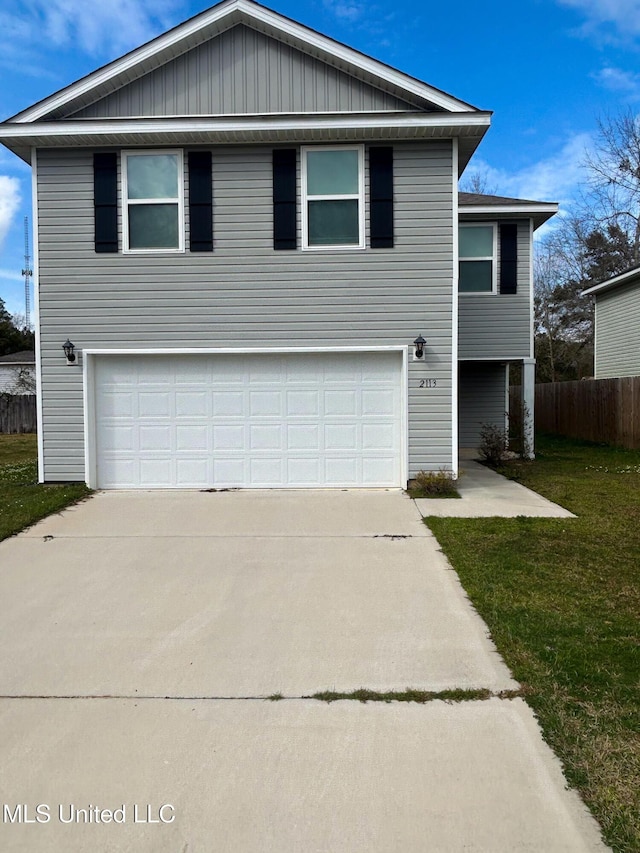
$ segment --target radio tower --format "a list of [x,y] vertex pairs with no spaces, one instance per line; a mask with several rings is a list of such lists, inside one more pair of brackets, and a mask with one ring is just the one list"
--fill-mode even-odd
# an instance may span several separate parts
[[29,232],[28,217],[25,215],[24,222],[25,250],[24,259],[24,268],[21,273],[24,277],[25,301],[25,328],[29,331],[31,327],[30,320],[31,285],[30,282],[33,272],[30,265],[31,261],[29,250]]

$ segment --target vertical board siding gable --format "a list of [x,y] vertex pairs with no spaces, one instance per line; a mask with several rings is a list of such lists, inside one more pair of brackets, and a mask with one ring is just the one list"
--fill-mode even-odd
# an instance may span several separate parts
[[213,224],[212,217],[213,213],[212,194],[212,156],[210,151],[193,151],[188,153],[189,201],[189,214],[190,252],[213,252]]
[[296,177],[296,170],[297,154],[296,149],[274,149],[272,153],[273,197],[273,246],[275,250],[293,250],[297,249],[296,226],[296,198],[297,194]]
[[118,253],[118,226],[117,221],[118,215],[117,192],[118,185],[117,172],[117,153],[94,153],[93,158],[94,200],[94,247],[96,253]]
[[370,244],[372,248],[394,248],[393,210],[393,147],[371,147],[369,151],[370,189]]
[[135,116],[197,115],[298,112],[415,111],[417,106],[355,78],[293,47],[247,27],[239,25],[215,37],[75,113],[73,117],[88,118]]

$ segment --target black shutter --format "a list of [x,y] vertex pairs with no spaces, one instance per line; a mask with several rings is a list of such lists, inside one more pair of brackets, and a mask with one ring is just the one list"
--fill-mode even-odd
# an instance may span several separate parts
[[213,216],[212,193],[212,156],[210,151],[188,152],[189,197],[190,252],[213,252]]
[[297,248],[296,237],[296,149],[273,149],[273,245],[275,250],[293,250]]
[[500,285],[499,289],[501,294],[517,294],[517,225],[513,224],[503,224],[499,226],[500,238]]
[[96,253],[118,253],[117,207],[117,153],[95,153],[93,157],[94,179],[94,244]]
[[394,244],[393,177],[393,147],[371,147],[369,151],[370,207],[370,242],[371,248],[393,248]]

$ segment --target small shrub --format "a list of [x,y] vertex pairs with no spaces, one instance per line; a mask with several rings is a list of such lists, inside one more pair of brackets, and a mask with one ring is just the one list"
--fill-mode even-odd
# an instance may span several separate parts
[[478,449],[482,460],[486,462],[490,467],[497,468],[504,462],[507,457],[508,445],[508,435],[506,431],[494,424],[484,423],[480,430],[480,444]]
[[438,472],[433,472],[419,471],[416,475],[410,492],[413,497],[460,497],[456,488],[456,481],[453,477],[451,472],[441,468]]

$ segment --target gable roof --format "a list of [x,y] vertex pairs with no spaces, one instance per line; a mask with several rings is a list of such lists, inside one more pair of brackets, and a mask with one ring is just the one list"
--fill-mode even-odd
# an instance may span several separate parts
[[[139,145],[188,143],[315,141],[356,141],[367,139],[459,138],[459,166],[463,169],[490,124],[490,114],[359,52],[250,0],[224,0],[218,4],[17,114],[0,125],[0,141],[29,163],[32,147],[53,146]],[[79,118],[75,114],[239,24],[265,34],[407,103],[408,111],[333,113],[276,113],[229,115],[103,118]]]
[[293,46],[358,78],[415,104],[416,108],[429,111],[438,110],[450,112],[477,112],[477,108],[385,64],[271,10],[251,0],[225,0],[55,93],[7,120],[22,123],[68,116],[180,55],[238,24],[244,24]]
[[532,219],[534,225],[534,229],[539,227],[558,212],[558,203],[546,202],[476,193],[459,192],[458,198],[459,210],[460,214],[484,216],[489,215],[495,218],[510,218],[514,216],[526,216]]
[[622,273],[617,275],[603,282],[584,290],[581,295],[596,295],[623,285],[640,285],[640,265]]

